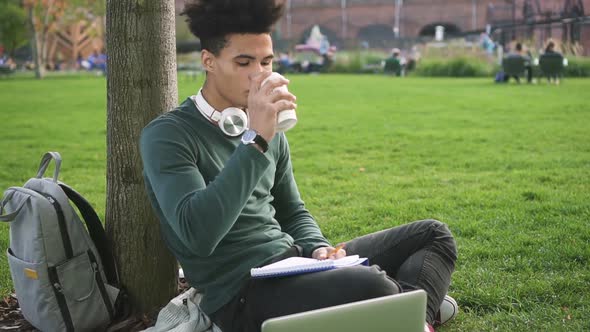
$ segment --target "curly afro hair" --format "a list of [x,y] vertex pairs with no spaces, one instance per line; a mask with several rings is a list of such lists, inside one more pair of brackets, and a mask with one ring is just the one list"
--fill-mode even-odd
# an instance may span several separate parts
[[201,47],[216,55],[224,48],[227,42],[226,35],[234,33],[244,34],[247,33],[270,33],[273,26],[283,14],[284,10],[284,4],[275,2],[277,0],[187,0],[183,12],[180,14],[187,17],[186,21],[191,32],[200,39]]

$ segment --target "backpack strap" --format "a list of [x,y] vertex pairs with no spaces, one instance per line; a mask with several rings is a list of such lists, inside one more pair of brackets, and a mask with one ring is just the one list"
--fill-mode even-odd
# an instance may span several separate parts
[[24,206],[28,199],[24,199],[20,202],[18,206],[14,211],[10,213],[4,214],[4,208],[5,206],[12,197],[14,193],[14,190],[11,190],[0,203],[0,221],[6,222],[10,222],[14,220]]
[[98,216],[87,200],[72,188],[63,183],[59,183],[60,186],[70,200],[75,204],[82,215],[84,221],[85,221],[89,234],[97,249],[100,256],[108,283],[116,287],[119,287],[119,276],[115,261],[106,233]]

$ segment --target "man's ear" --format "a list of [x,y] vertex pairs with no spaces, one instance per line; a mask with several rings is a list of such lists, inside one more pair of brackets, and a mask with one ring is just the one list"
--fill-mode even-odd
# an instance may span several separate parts
[[212,53],[205,49],[204,48],[201,52],[201,59],[202,65],[205,71],[210,72],[214,72],[216,59],[214,55]]

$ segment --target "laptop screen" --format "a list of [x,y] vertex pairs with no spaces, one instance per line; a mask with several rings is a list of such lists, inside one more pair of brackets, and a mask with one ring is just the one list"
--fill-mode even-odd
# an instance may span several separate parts
[[262,332],[288,332],[309,331],[328,332],[332,331],[339,332],[355,331],[364,332],[394,331],[405,332],[423,332],[425,324],[426,300],[426,294],[422,289],[410,292],[382,297],[325,308],[274,318],[266,320],[262,325]]

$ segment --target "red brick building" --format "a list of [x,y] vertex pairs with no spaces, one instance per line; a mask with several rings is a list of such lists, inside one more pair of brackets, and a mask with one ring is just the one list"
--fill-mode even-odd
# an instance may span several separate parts
[[[434,34],[435,26],[440,25],[444,26],[447,35],[462,35],[468,32],[484,31],[489,24],[496,37],[508,41],[514,38],[542,41],[552,38],[562,41],[582,44],[587,53],[590,49],[590,5],[590,0],[353,0],[278,0],[284,2],[287,7],[286,13],[277,26],[275,35],[278,39],[287,40],[292,43],[300,42],[314,25],[318,25],[331,42],[339,46],[358,45],[358,41],[368,41],[371,46],[379,47],[379,41],[391,41],[424,37],[431,38]],[[182,8],[184,0],[177,0],[178,9]]]

